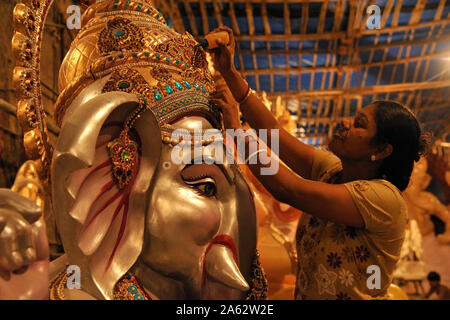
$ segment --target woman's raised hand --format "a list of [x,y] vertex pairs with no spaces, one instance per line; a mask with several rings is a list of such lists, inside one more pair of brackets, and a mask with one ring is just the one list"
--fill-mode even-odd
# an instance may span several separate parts
[[212,33],[223,31],[228,32],[229,36],[229,43],[224,43],[222,39],[217,40],[218,47],[210,50],[209,51],[213,60],[215,69],[223,74],[227,73],[234,70],[234,61],[233,61],[235,49],[235,42],[233,32],[230,28],[223,26],[213,29]]
[[227,85],[222,77],[216,76],[216,80],[215,82],[216,86],[216,90],[210,97],[210,102],[218,106],[222,110],[223,116],[224,125],[226,129],[237,129],[241,127],[240,123],[239,108],[238,104],[233,97]]

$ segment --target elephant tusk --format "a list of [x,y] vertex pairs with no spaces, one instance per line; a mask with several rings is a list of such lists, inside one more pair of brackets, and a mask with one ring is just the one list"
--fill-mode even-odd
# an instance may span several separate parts
[[206,274],[218,282],[222,283],[231,288],[236,289],[242,291],[248,291],[250,287],[241,273],[234,259],[230,249],[223,245],[215,244],[211,248],[207,254],[205,261]]

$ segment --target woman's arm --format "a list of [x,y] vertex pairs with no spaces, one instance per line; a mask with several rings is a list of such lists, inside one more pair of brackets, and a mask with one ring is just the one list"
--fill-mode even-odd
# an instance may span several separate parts
[[[278,172],[273,175],[261,175],[260,170],[264,167],[268,167],[259,163],[248,165],[252,172],[278,201],[291,205],[291,206],[315,216],[346,225],[356,227],[363,227],[364,223],[362,218],[354,203],[349,191],[344,185],[329,184],[305,179],[290,170],[284,164],[280,162]],[[272,156],[272,161],[279,161],[279,160]]]
[[[258,162],[255,164],[247,164],[252,172],[269,192],[279,201],[318,217],[327,219],[334,222],[356,227],[363,227],[364,223],[361,215],[355,205],[349,191],[344,185],[336,185],[308,180],[303,178],[291,170],[273,155],[270,161],[278,161],[278,166],[274,166],[272,162],[265,164]],[[232,105],[228,104],[226,100],[215,99],[212,101],[224,110],[234,109]],[[279,167],[273,174],[267,175],[261,174],[261,168],[273,168]],[[260,140],[258,149],[268,150],[266,146]],[[246,138],[246,150],[249,150],[249,142]],[[240,127],[235,125],[234,130]],[[263,151],[257,155],[263,154]]]
[[[279,156],[293,171],[306,178],[310,178],[314,148],[308,145],[303,143],[283,129],[272,114],[257,96],[251,93],[247,98],[249,88],[247,82],[243,79],[235,68],[233,63],[234,49],[234,38],[231,29],[222,26],[218,31],[227,31],[230,35],[230,45],[220,43],[218,48],[212,51],[213,60],[216,68],[222,75],[226,83],[234,98],[238,102],[244,101],[240,105],[241,112],[252,128],[257,129],[268,129],[270,142],[270,129],[279,129]],[[224,89],[218,90],[217,94],[212,97],[214,99],[224,99]]]
[[[280,126],[278,122],[270,111],[266,107],[263,103],[255,94],[251,94],[245,102],[240,105],[240,109],[246,119],[252,128],[257,129],[279,129],[279,158],[296,173],[305,178],[311,178],[311,173],[313,156],[314,152],[314,148],[300,141]],[[231,91],[237,90],[237,92],[242,91],[235,88],[247,85],[240,75],[235,69],[224,75],[224,77]],[[269,138],[271,130],[269,130]]]

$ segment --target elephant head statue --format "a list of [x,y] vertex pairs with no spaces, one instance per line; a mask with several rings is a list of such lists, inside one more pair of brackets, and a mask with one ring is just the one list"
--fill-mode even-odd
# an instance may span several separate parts
[[[177,163],[172,160],[174,151],[180,143],[194,144],[195,132],[222,128],[220,114],[208,101],[208,97],[215,87],[202,49],[194,47],[197,42],[188,34],[180,35],[167,26],[164,19],[149,1],[128,1],[106,0],[91,4],[83,14],[83,25],[64,60],[60,70],[59,85],[61,93],[56,104],[56,119],[61,128],[51,163],[51,179],[52,201],[58,229],[69,264],[80,268],[81,290],[69,290],[64,286],[67,275],[65,268],[51,281],[50,292],[51,298],[142,299],[224,299],[265,298],[266,281],[259,263],[256,249],[257,225],[254,203],[250,190],[237,165],[230,163],[214,163],[203,161]],[[189,134],[194,132],[194,140],[184,140],[174,134],[180,130]],[[212,142],[202,137],[200,151]]]

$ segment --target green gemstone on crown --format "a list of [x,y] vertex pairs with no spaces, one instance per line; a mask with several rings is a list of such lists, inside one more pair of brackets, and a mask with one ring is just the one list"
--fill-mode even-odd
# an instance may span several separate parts
[[166,89],[169,94],[173,93],[173,89],[168,85],[166,85]]
[[117,29],[119,30],[115,30],[113,34],[114,34],[115,37],[122,37],[125,33],[125,31],[121,29]]
[[180,60],[178,59],[176,59],[176,63],[179,64],[180,62]]
[[185,84],[188,89],[191,89],[191,85],[188,83],[190,82],[184,81]]
[[154,96],[156,100],[160,100],[162,99],[162,95],[156,90],[154,90]]
[[193,83],[195,88],[198,90],[200,90],[200,86],[195,82]]
[[166,57],[166,59],[169,63],[171,59],[170,57]]
[[183,88],[180,83],[179,83],[175,81],[174,83],[176,87],[180,90],[184,89]]
[[158,60],[159,58],[160,60],[161,56],[160,54],[156,54],[155,56]]
[[203,93],[206,93],[206,91],[204,87],[202,86],[201,88]]

